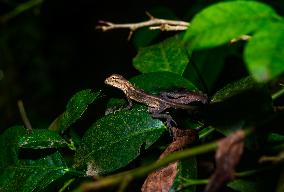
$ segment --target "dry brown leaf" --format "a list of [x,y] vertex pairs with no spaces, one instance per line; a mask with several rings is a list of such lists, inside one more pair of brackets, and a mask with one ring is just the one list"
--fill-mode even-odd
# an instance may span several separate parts
[[[174,162],[165,167],[161,168],[162,169],[157,170],[149,175],[148,176],[143,185],[141,191],[144,192],[168,192],[170,189],[174,181],[175,177],[177,173],[177,166],[178,162]],[[159,159],[161,159],[167,155],[173,152],[181,149],[187,145],[187,144],[191,143],[195,140],[196,136],[197,135],[195,130],[191,129],[186,130],[182,130],[174,127],[172,129],[174,140],[166,149],[161,155]]]
[[218,191],[219,188],[226,182],[233,179],[235,171],[234,169],[235,167],[238,163],[240,159],[243,152],[245,134],[244,131],[240,130],[221,140],[218,143],[218,149],[215,154],[216,168],[207,185],[205,191],[208,192],[213,192]]

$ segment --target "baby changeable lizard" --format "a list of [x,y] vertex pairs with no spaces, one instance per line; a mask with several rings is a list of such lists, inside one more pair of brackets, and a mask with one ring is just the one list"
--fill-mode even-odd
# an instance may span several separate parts
[[170,122],[173,121],[172,117],[168,114],[160,114],[165,110],[170,108],[179,109],[194,110],[198,107],[189,104],[196,102],[200,102],[204,104],[207,103],[208,98],[205,94],[194,92],[181,92],[183,93],[175,92],[163,92],[160,96],[154,95],[147,93],[141,89],[137,88],[122,76],[117,74],[113,74],[105,80],[105,84],[115,87],[123,91],[125,94],[129,103],[128,108],[132,107],[132,100],[142,103],[148,106],[148,110],[152,115],[153,117],[158,118],[167,118],[167,125],[170,126]]

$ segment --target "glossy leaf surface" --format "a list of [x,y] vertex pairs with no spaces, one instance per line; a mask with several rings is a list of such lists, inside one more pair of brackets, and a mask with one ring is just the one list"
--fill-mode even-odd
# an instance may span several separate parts
[[177,74],[182,75],[189,61],[187,52],[181,40],[182,40],[181,34],[179,34],[167,39],[160,43],[147,47],[141,48],[136,56],[133,61],[134,67],[143,73],[155,72],[164,71],[172,72]]
[[32,133],[31,134],[27,134],[20,138],[18,145],[19,147],[24,148],[41,149],[48,148],[52,148],[65,147],[67,144],[65,140],[56,132],[45,129],[34,129]]
[[34,154],[33,153],[34,157],[28,157],[22,158],[19,156],[19,152],[17,144],[20,138],[26,135],[26,130],[22,127],[19,126],[10,128],[3,133],[0,137],[0,149],[1,153],[0,160],[0,187],[1,191],[12,191],[10,192],[18,191],[20,192],[41,191],[46,188],[49,184],[63,176],[68,170],[60,153],[56,152],[49,155],[43,156],[36,156],[39,154]]
[[270,7],[264,4],[258,2],[248,1],[233,1],[229,2],[220,2],[206,8],[195,16],[191,22],[191,27],[189,27],[185,35],[185,39],[189,44],[190,49],[200,49],[204,48],[215,47],[225,43],[229,43],[229,41],[242,35],[249,34],[257,30],[262,28],[268,23],[278,18],[276,12]]
[[141,146],[147,148],[157,140],[166,129],[162,122],[157,119],[153,119],[146,110],[146,107],[139,106],[141,107],[136,107],[131,110],[122,110],[118,112],[110,114],[98,120],[83,136],[81,144],[76,152],[75,159],[75,166],[81,166],[88,165],[87,173],[90,175],[96,175],[111,172],[117,169],[125,166],[139,155]]

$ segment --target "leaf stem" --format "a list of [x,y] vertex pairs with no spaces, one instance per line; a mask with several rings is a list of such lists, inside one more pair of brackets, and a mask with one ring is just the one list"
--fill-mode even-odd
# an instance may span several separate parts
[[64,183],[64,185],[60,188],[59,192],[62,192],[66,190],[68,186],[70,186],[72,183],[73,182],[76,180],[73,178]]
[[214,129],[216,128],[209,126],[211,127],[206,128],[201,131],[200,131],[199,135],[199,139],[202,139],[209,135],[216,130]]
[[177,192],[179,191],[183,191],[185,188],[195,185],[204,185],[208,184],[209,180],[207,179],[189,179],[183,178],[184,182],[185,183],[183,183],[181,188],[177,189]]
[[284,94],[284,87],[272,95],[272,100],[275,100]]

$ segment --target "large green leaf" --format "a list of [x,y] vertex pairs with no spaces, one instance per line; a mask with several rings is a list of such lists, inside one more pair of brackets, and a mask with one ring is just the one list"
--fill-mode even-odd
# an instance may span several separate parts
[[68,127],[74,123],[80,118],[87,108],[89,104],[93,103],[99,96],[100,95],[100,91],[94,92],[91,91],[91,89],[87,89],[76,93],[69,101],[66,108],[66,111],[53,121],[54,122],[50,125],[49,130],[58,131],[56,132],[61,132],[65,131]]
[[276,77],[284,72],[284,49],[283,45],[284,39],[284,22],[282,23],[268,25],[263,27],[255,33],[251,39],[246,46],[244,55],[247,66],[250,72],[255,79],[260,82],[264,82],[272,79]]
[[177,74],[182,75],[189,61],[188,55],[184,46],[182,42],[182,36],[183,35],[179,34],[169,38],[162,42],[148,47],[142,48],[138,51],[138,53],[134,59],[133,62],[134,67],[143,73],[153,72],[166,71],[172,72]]
[[212,5],[202,11],[195,16],[192,20],[191,25],[188,29],[185,36],[185,40],[188,42],[191,49],[199,49],[213,47],[226,43],[227,43],[232,39],[240,36],[246,34],[248,34],[256,30],[264,27],[268,23],[278,18],[278,17],[274,10],[270,7],[264,4],[258,2],[248,1],[234,1],[230,2],[223,2]]
[[154,93],[158,93],[162,91],[173,89],[180,89],[197,90],[196,86],[186,79],[174,73],[168,72],[155,72],[151,73],[148,73],[137,76],[129,80],[133,83],[138,87],[142,89],[147,92]]
[[[45,189],[49,184],[63,176],[68,170],[68,168],[65,164],[63,159],[60,154],[56,152],[50,155],[44,156],[37,156],[40,154],[33,154],[33,157],[27,157],[24,159],[19,157],[19,151],[17,146],[19,139],[27,134],[25,129],[20,126],[10,128],[3,133],[0,137],[0,150],[1,154],[0,159],[0,191],[14,192],[15,191],[20,192],[41,191]],[[23,156],[26,154],[22,154]]]
[[[209,92],[215,88],[215,83],[219,77],[225,63],[226,56],[228,55],[228,47],[226,46],[221,46],[223,47],[218,47],[216,48],[197,51],[193,52],[191,60],[184,73],[184,76],[187,78],[196,85],[201,88],[208,89]],[[214,65],[214,67],[208,67],[212,65]],[[203,80],[204,82],[205,85],[203,85]]]
[[83,136],[81,144],[75,154],[75,166],[78,167],[88,164],[88,168],[87,173],[93,175],[104,174],[125,166],[139,155],[140,149],[145,143],[145,148],[147,148],[157,140],[166,129],[162,122],[157,119],[153,119],[146,110],[146,107],[139,106],[141,107],[135,107],[131,110],[122,110],[118,112],[107,115],[96,122]]
[[66,141],[57,133],[56,132],[45,129],[34,129],[32,133],[31,134],[27,134],[20,138],[19,141],[18,146],[22,148],[26,148],[39,149],[51,148],[66,147],[67,145]]

